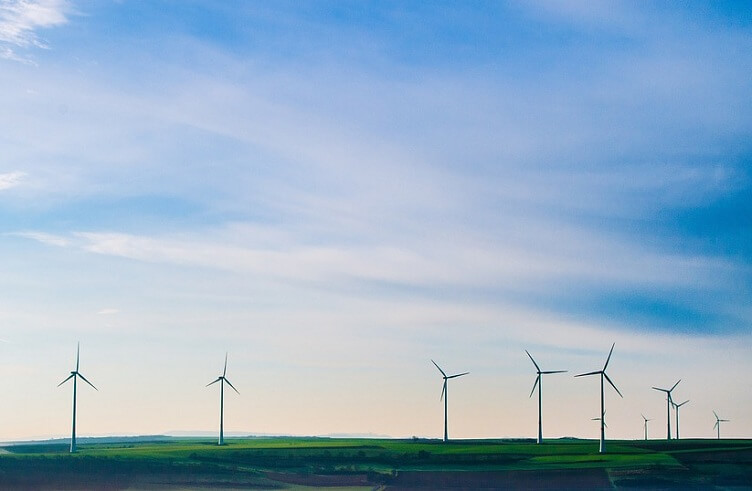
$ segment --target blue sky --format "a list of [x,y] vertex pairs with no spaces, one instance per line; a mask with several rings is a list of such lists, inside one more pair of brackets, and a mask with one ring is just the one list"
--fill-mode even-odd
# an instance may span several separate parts
[[[238,431],[307,434],[370,432],[400,436],[441,434],[440,381],[428,359],[473,372],[453,389],[457,436],[522,436],[519,427],[534,426],[534,408],[525,398],[531,381],[525,347],[545,367],[592,370],[616,341],[613,377],[627,397],[614,403],[610,432],[623,438],[642,434],[640,413],[660,415],[661,399],[649,387],[682,379],[696,409],[683,412],[687,435],[705,436],[707,413],[727,408],[736,435],[752,436],[752,425],[741,418],[752,399],[749,383],[734,391],[726,374],[751,367],[752,182],[750,172],[752,117],[752,6],[739,2],[685,2],[680,6],[623,2],[261,2],[0,1],[0,249],[1,369],[37,383],[2,409],[3,419],[17,421],[0,439],[65,434],[69,393],[53,390],[59,374],[65,376],[77,340],[106,393],[85,396],[90,435],[213,429],[217,401],[200,383],[215,376],[226,349],[242,398],[228,403],[228,427]],[[550,414],[552,435],[595,436],[589,418],[576,418],[595,398],[595,388],[569,379],[547,386],[563,414]],[[167,419],[156,409],[187,403],[195,409]],[[3,381],[5,394],[23,391],[20,377]],[[167,385],[148,383],[157,369]]]

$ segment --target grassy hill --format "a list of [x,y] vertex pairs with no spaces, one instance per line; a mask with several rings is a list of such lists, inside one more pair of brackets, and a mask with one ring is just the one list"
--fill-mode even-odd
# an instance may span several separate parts
[[70,455],[64,442],[43,443],[7,446],[0,456],[0,488],[57,489],[170,489],[248,488],[282,489],[306,486],[338,486],[370,489],[375,487],[400,488],[488,488],[551,489],[574,488],[603,489],[643,487],[752,487],[752,440],[609,441],[608,454],[598,454],[598,441],[578,440],[554,440],[538,446],[532,441],[487,440],[454,441],[447,443],[430,440],[296,438],[262,438],[228,439],[225,446],[219,448],[212,439],[161,438],[147,439],[112,440],[80,444],[80,452]]

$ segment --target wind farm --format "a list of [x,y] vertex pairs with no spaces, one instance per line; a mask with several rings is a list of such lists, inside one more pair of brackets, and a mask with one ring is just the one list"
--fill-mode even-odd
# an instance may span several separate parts
[[0,489],[66,490],[349,489],[752,489],[752,306],[752,3],[741,1],[638,2],[621,0],[473,1],[156,1],[0,0],[0,432]]
[[[98,390],[80,371],[80,343],[77,347],[75,369],[58,386],[73,379],[73,422],[69,448],[61,440],[18,442],[0,447],[0,486],[55,489],[61,486],[89,489],[129,486],[166,489],[198,489],[233,486],[271,488],[334,486],[426,489],[447,486],[525,489],[535,486],[613,488],[656,487],[692,485],[724,486],[750,482],[752,468],[745,459],[752,451],[752,441],[720,439],[720,423],[730,422],[714,412],[716,439],[679,439],[679,409],[688,403],[669,400],[676,413],[676,438],[668,445],[648,439],[648,419],[643,413],[644,440],[612,440],[605,453],[606,410],[604,389],[606,381],[623,398],[607,371],[615,348],[613,343],[602,369],[578,374],[574,377],[600,376],[600,413],[590,421],[597,421],[601,434],[597,447],[594,441],[578,438],[552,438],[541,447],[542,375],[566,373],[562,370],[543,371],[529,352],[525,351],[537,371],[530,397],[538,389],[538,438],[448,439],[448,380],[469,375],[469,371],[448,375],[434,360],[430,360],[441,374],[444,424],[442,438],[368,438],[224,436],[224,384],[240,394],[227,377],[228,356],[226,352],[221,375],[205,386],[219,385],[219,435],[212,451],[209,440],[197,437],[146,436],[142,437],[86,438],[81,446],[76,433],[76,384],[78,378]],[[725,451],[723,475],[714,469],[715,453]],[[660,389],[670,398],[679,381],[670,389]],[[88,460],[62,460],[71,459],[83,454]]]

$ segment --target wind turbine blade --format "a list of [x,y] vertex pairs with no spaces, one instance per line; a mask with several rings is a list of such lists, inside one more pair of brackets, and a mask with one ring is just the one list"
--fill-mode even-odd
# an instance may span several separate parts
[[667,393],[670,392],[666,389],[659,388],[655,387],[652,387],[652,389],[665,392]]
[[78,372],[79,368],[79,364],[80,346],[80,342],[77,342],[77,348],[76,367],[76,372]]
[[544,374],[552,374],[561,373],[565,373],[568,371],[564,370],[557,370],[555,371],[543,371],[539,373]]
[[607,367],[611,357],[615,344],[616,343],[613,343],[610,351],[603,369],[603,371],[605,371]]
[[446,378],[443,383],[441,395],[440,397],[440,401],[443,400],[446,389]]
[[80,376],[84,382],[85,382],[91,386],[93,388],[98,391],[98,389],[89,381],[80,373],[78,373],[78,376]]
[[729,422],[732,420],[723,419],[718,420],[721,422]]
[[674,390],[676,387],[681,381],[681,379],[680,379],[671,387],[673,388],[669,389],[669,392]]
[[206,385],[207,388],[209,386],[220,381],[221,379],[221,377],[218,377],[218,378]]
[[609,383],[616,391],[623,399],[623,396],[619,390],[611,380],[605,372],[603,374],[606,379]]
[[592,372],[584,373],[573,376],[575,377],[579,377],[593,375],[599,374],[602,372],[600,371],[594,371]]
[[535,366],[538,372],[539,370],[540,372],[540,368],[539,367],[533,358],[527,350],[525,350],[525,351]]
[[59,387],[69,380],[73,377],[74,377],[74,375],[73,373],[71,374],[59,384],[58,385],[57,387]]
[[642,418],[646,421],[647,421],[647,418],[641,413]]
[[226,351],[226,354],[224,366],[223,373],[223,378],[226,374],[227,364],[228,353]]
[[446,377],[446,375],[444,371],[440,368],[436,362],[431,359],[432,362],[440,372],[441,372],[442,376]]
[[464,372],[462,373],[453,375],[446,377],[448,379],[455,378],[469,374],[471,372]]
[[536,388],[540,378],[540,373],[536,378],[532,389],[529,397],[533,397],[532,396]]
[[719,420],[717,420],[713,427],[713,429],[716,429],[717,428],[719,424]]
[[224,380],[235,392],[239,394],[239,392],[237,390],[231,383],[227,378],[224,378]]
[[720,419],[719,418],[716,412],[713,410],[713,413],[716,418],[716,419]]
[[678,404],[678,407],[680,407],[689,402],[691,401],[689,400],[687,400],[685,401],[680,404]]

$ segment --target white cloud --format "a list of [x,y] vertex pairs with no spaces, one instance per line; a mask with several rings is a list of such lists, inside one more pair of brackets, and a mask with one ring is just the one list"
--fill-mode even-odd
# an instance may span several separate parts
[[70,245],[70,240],[62,236],[36,231],[21,231],[8,233],[5,235],[7,235],[30,239],[37,241],[44,244],[60,247],[65,247]]
[[321,282],[334,289],[349,290],[351,281],[381,282],[421,288],[489,288],[502,287],[516,291],[541,291],[553,283],[558,288],[562,281],[602,285],[636,285],[659,288],[692,285],[696,287],[715,288],[741,266],[716,257],[659,253],[642,248],[635,244],[625,244],[622,239],[610,239],[575,228],[558,227],[555,231],[529,226],[523,238],[511,231],[504,241],[491,241],[471,235],[445,243],[426,244],[408,237],[381,244],[377,237],[364,237],[369,242],[357,245],[331,242],[307,246],[293,228],[285,235],[264,232],[263,227],[235,225],[188,235],[152,236],[110,232],[75,232],[67,237],[34,231],[22,231],[9,234],[60,247],[73,246],[92,253],[154,263],[171,264],[252,274],[256,277],[300,283]]
[[14,187],[19,185],[26,176],[25,172],[15,171],[12,172],[0,174],[0,191]]
[[98,315],[112,315],[116,314],[120,312],[118,309],[109,308],[105,308],[97,312]]
[[0,0],[0,57],[18,61],[27,61],[29,60],[17,54],[14,48],[48,48],[47,44],[39,37],[36,31],[39,29],[53,27],[67,22],[66,12],[70,9],[66,0]]

